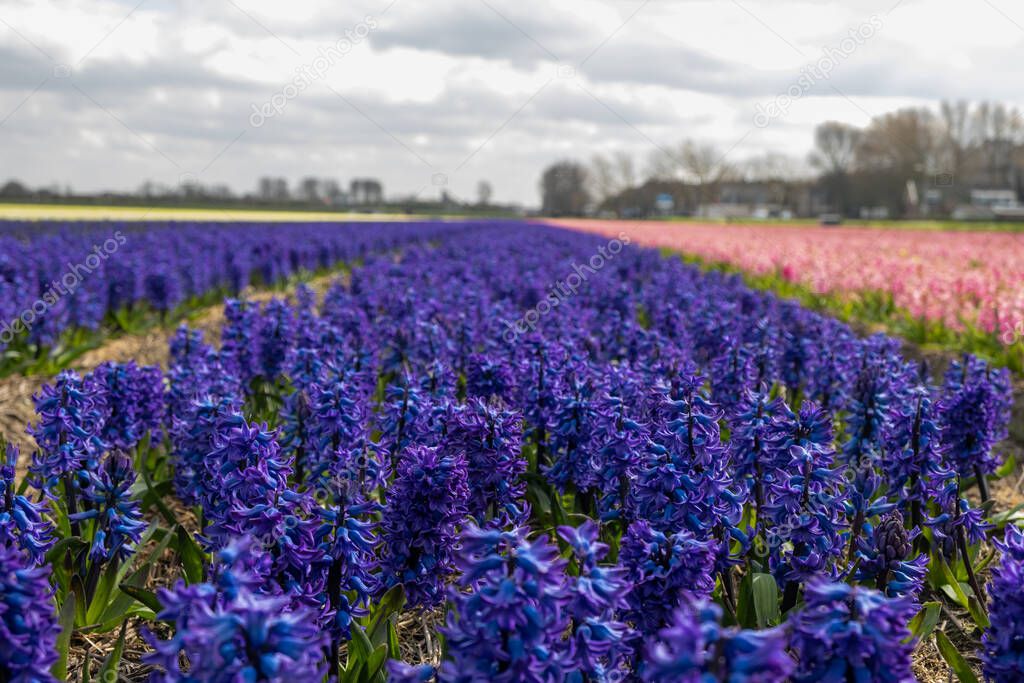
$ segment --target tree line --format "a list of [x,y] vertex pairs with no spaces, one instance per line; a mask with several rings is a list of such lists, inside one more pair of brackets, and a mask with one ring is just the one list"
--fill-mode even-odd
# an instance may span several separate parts
[[609,214],[628,217],[657,214],[659,197],[671,196],[674,214],[697,214],[710,205],[742,199],[787,209],[794,213],[832,212],[853,217],[868,211],[882,211],[889,216],[946,215],[972,201],[972,190],[1011,190],[1018,199],[1024,190],[1024,122],[1018,109],[1001,103],[945,101],[936,108],[908,107],[875,117],[864,128],[832,120],[819,124],[814,131],[813,150],[805,159],[776,151],[739,160],[714,144],[690,139],[654,150],[639,165],[635,154],[623,151],[595,155],[587,162],[563,159],[544,170],[540,183],[543,213],[556,215]]

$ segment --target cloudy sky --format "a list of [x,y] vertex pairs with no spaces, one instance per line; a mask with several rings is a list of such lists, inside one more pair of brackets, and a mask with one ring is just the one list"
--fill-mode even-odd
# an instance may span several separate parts
[[909,104],[936,105],[942,98],[997,98],[1013,104],[1024,102],[1024,72],[1018,64],[1024,41],[1024,6],[1014,0],[558,0],[67,0],[0,0],[0,181],[17,176],[32,185],[69,184],[76,190],[135,189],[146,179],[176,186],[183,178],[230,185],[236,192],[252,190],[261,175],[334,177],[375,176],[384,180],[386,195],[436,196],[443,185],[458,197],[471,198],[480,179],[492,182],[496,200],[536,204],[542,167],[561,158],[624,151],[634,155],[641,170],[652,151],[688,137],[714,142],[732,161],[774,150],[803,158],[810,148],[813,125],[828,118],[864,125],[872,116]]

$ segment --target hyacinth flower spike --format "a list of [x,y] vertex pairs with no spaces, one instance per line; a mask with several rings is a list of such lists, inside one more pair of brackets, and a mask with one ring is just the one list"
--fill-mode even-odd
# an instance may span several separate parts
[[45,558],[45,554],[54,544],[53,525],[46,517],[48,510],[48,503],[45,499],[38,503],[32,502],[29,497],[18,493],[16,488],[15,477],[20,450],[12,444],[5,444],[0,437],[0,447],[5,453],[4,460],[0,461],[0,545],[7,545],[21,548],[35,564],[42,564]]
[[85,578],[85,594],[87,603],[92,600],[103,568],[110,563],[120,563],[130,557],[147,526],[142,517],[140,504],[132,498],[129,491],[136,478],[130,458],[118,453],[108,456],[99,473],[92,475],[92,481],[84,497],[90,509],[68,516],[71,520],[79,522],[92,521],[91,544],[88,554],[89,569]]
[[53,591],[49,583],[50,571],[49,566],[37,566],[20,548],[0,542],[0,680],[21,683],[56,683],[49,670],[57,660],[57,636],[60,631],[53,599]]
[[[29,427],[28,431],[35,439],[39,447],[33,456],[31,469],[37,488],[56,494],[58,487],[63,488],[63,498],[68,514],[79,513],[79,505],[83,490],[88,487],[92,473],[96,470],[99,456],[107,447],[99,437],[104,419],[105,403],[101,393],[86,385],[74,371],[65,371],[60,373],[53,384],[44,385],[34,399],[36,411],[39,416],[38,423]],[[71,520],[72,535],[79,535],[79,521]]]
[[1024,584],[1024,530],[1009,524],[1002,542],[995,542],[1002,554],[1000,565],[994,570],[991,586],[990,616],[991,624],[983,636],[983,660],[985,675],[994,683],[1013,683],[1024,680],[1024,593],[1021,588]]

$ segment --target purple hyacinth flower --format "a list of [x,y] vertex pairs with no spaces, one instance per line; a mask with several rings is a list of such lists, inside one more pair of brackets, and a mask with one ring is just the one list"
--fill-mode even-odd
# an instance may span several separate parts
[[136,476],[130,459],[122,454],[113,453],[101,465],[99,473],[91,474],[91,481],[84,495],[88,510],[70,515],[69,519],[77,521],[93,520],[94,524],[89,558],[92,562],[102,564],[115,559],[123,561],[134,553],[135,547],[147,525],[143,520],[140,503],[132,498],[129,490],[135,482]]
[[525,485],[522,478],[526,470],[526,462],[522,455],[522,414],[476,399],[455,410],[446,423],[446,433],[441,440],[441,450],[449,454],[463,453],[466,460],[469,490],[468,511],[479,525],[495,524],[501,526],[521,522],[526,508],[524,503]]
[[679,603],[685,593],[704,598],[709,597],[714,587],[715,550],[710,542],[698,540],[687,530],[670,535],[656,530],[643,520],[631,524],[622,540],[619,562],[626,571],[625,576],[632,588],[627,598],[628,609],[623,612],[624,619],[632,623],[644,635],[652,635],[665,626],[672,611]]
[[99,456],[107,448],[100,437],[106,408],[102,392],[90,387],[73,371],[62,371],[53,384],[45,384],[34,398],[39,421],[27,429],[35,439],[40,449],[34,454],[31,470],[40,489],[48,490],[65,478],[72,480],[84,477],[89,471],[94,470]]
[[[174,624],[175,633],[169,640],[161,641],[151,634],[145,634],[154,651],[144,660],[161,668],[153,673],[151,680],[158,683],[184,681],[218,683],[232,681],[261,681],[285,683],[322,680],[326,673],[325,635],[320,629],[316,613],[307,608],[291,604],[287,598],[257,593],[250,588],[260,578],[252,576],[249,560],[255,556],[238,546],[232,546],[242,552],[228,552],[219,571],[218,583],[186,586],[181,581],[172,589],[161,589],[158,594],[164,608],[157,617]],[[187,661],[187,674],[182,669],[182,660]]]
[[470,524],[463,535],[459,564],[462,574],[457,587],[451,589],[451,609],[444,629],[449,659],[443,663],[439,677],[441,682],[494,681],[498,683],[565,681],[566,654],[562,638],[569,622],[562,606],[566,597],[564,563],[545,535],[529,542],[526,527],[507,532],[480,529]]
[[0,543],[0,680],[29,683],[49,683],[55,681],[49,670],[57,659],[56,639],[60,629],[53,600],[53,591],[49,582],[50,570],[48,566],[38,567],[18,548]]
[[845,683],[851,680],[875,681],[879,683],[908,683],[914,680],[911,670],[911,655],[914,643],[907,625],[917,608],[914,601],[902,598],[886,598],[880,591],[837,583],[811,582],[805,588],[806,604],[794,619],[790,646],[799,663],[794,679],[797,683]]
[[699,600],[693,601],[688,600],[673,613],[671,622],[647,643],[645,659],[640,667],[642,679],[652,683],[782,683],[789,681],[795,667],[794,661],[787,653],[787,639],[785,630],[781,628],[758,631],[725,628],[721,625],[722,609],[714,603]]
[[434,679],[437,673],[435,667],[428,665],[410,665],[404,662],[396,660],[390,660],[387,666],[390,683],[428,683]]
[[112,447],[127,451],[135,447],[147,432],[152,433],[155,442],[160,440],[160,430],[165,414],[163,376],[159,368],[151,366],[139,367],[133,362],[122,364],[107,362],[97,366],[86,380],[103,393],[105,406],[103,427],[100,435],[103,441]]
[[400,584],[405,587],[408,603],[412,607],[433,606],[444,601],[444,582],[454,569],[454,551],[456,540],[456,526],[465,518],[468,493],[466,460],[459,454],[447,455],[432,447],[412,446],[400,456],[394,481],[386,491],[386,503],[382,522],[381,539],[384,549],[380,564],[386,587]]
[[608,552],[608,546],[598,541],[599,527],[591,520],[587,520],[579,527],[559,526],[558,533],[571,549],[578,574],[568,580],[566,610],[572,621],[569,659],[574,670],[584,680],[601,680],[612,679],[620,673],[630,649],[626,644],[631,634],[630,627],[614,618],[619,611],[628,607],[626,596],[630,587],[623,568],[601,564]]
[[28,496],[18,494],[15,482],[16,469],[19,456],[18,447],[6,443],[4,460],[0,462],[0,546],[11,546],[22,549],[35,565],[42,564],[46,553],[55,543],[53,524],[43,516],[49,511],[45,500],[38,503],[32,502]]
[[1001,563],[994,571],[989,587],[991,595],[990,610],[991,625],[983,637],[984,646],[982,655],[986,674],[993,683],[1013,683],[1024,679],[1024,584],[1024,530],[1009,524],[1002,542],[997,541],[996,545],[1002,553]]

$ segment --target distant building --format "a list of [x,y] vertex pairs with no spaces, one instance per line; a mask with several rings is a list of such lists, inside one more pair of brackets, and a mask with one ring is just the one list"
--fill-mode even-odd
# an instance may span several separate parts
[[889,207],[885,206],[862,206],[859,210],[859,217],[864,220],[886,220],[891,217],[891,213]]
[[671,194],[663,192],[657,195],[654,202],[655,208],[660,215],[670,215],[673,211],[675,207],[675,201]]
[[774,218],[787,219],[797,216],[811,216],[820,214],[826,210],[827,206],[821,193],[811,183],[799,181],[727,181],[719,184],[717,188],[717,201],[709,202],[700,205],[697,210],[697,214],[704,217],[720,219],[741,218],[769,219]]
[[975,189],[971,191],[971,205],[977,207],[982,207],[991,209],[1002,208],[1009,208],[1018,206],[1018,200],[1016,191],[1011,189]]

